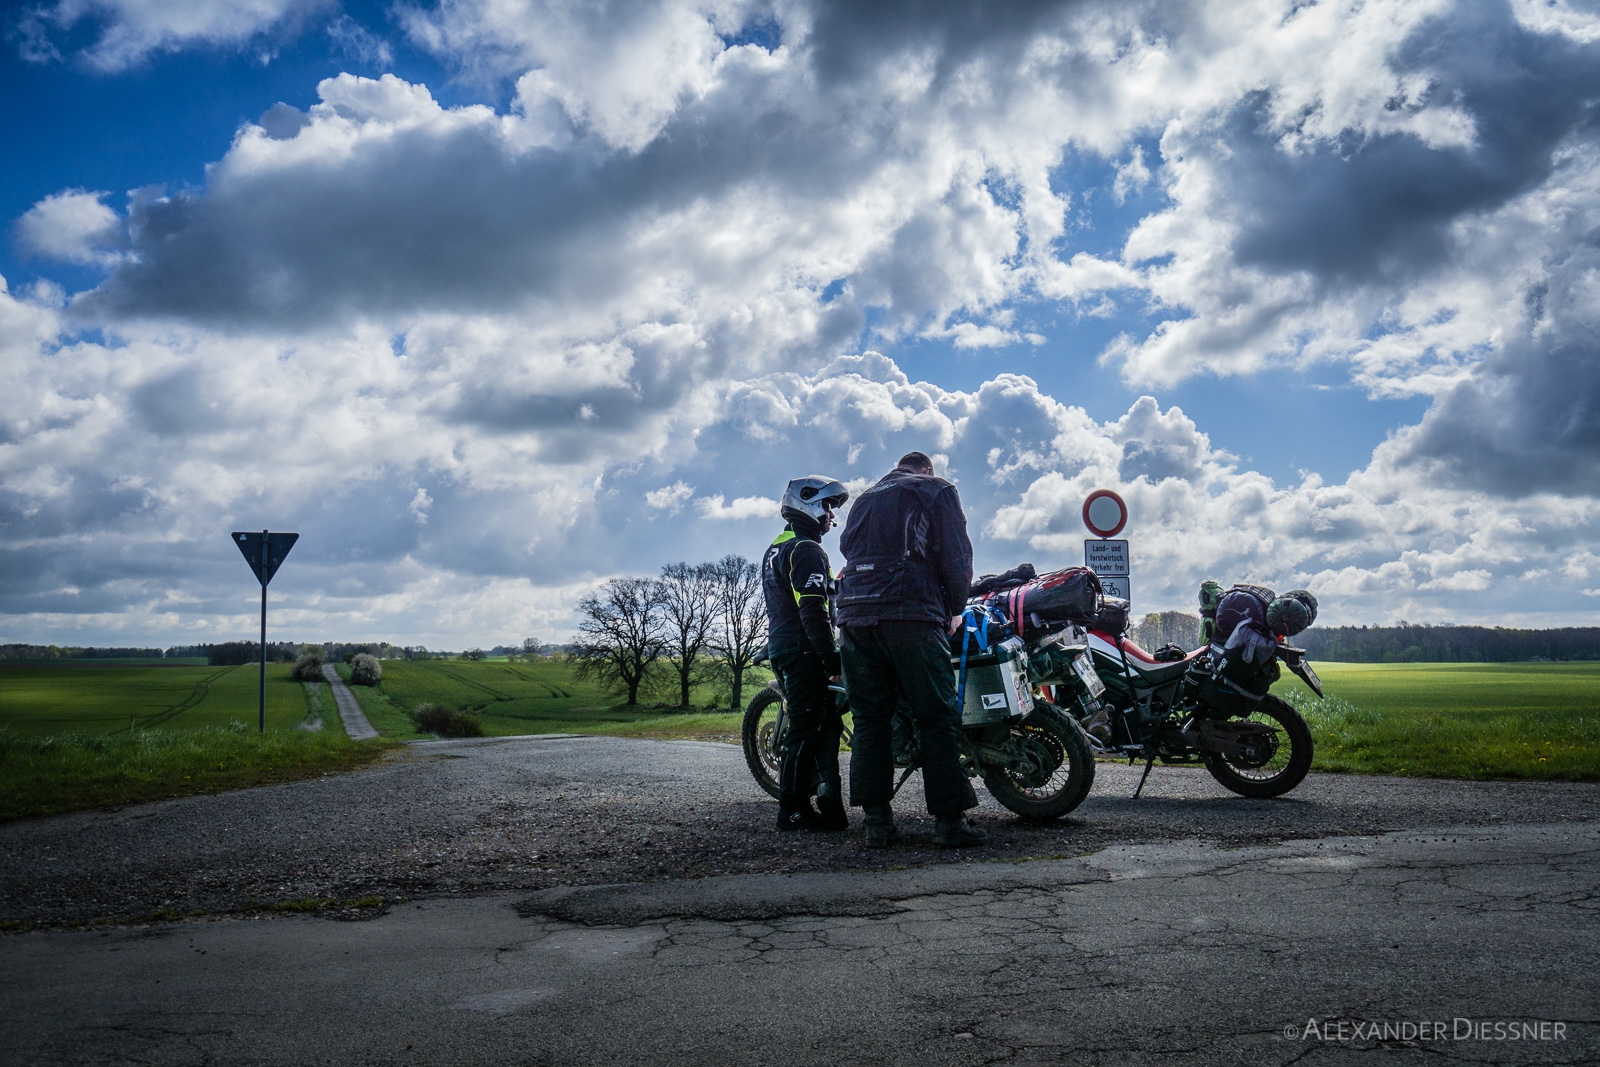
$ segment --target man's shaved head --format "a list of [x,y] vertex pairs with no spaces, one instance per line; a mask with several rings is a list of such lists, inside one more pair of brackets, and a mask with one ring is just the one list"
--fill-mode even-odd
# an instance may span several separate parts
[[927,455],[918,451],[911,451],[902,456],[898,462],[897,467],[919,474],[933,474],[933,463]]

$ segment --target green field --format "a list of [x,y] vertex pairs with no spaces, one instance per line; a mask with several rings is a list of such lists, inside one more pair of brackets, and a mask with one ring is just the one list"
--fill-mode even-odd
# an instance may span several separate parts
[[[396,740],[418,738],[409,714],[421,702],[442,703],[479,714],[486,734],[581,733],[652,737],[738,738],[741,714],[702,710],[716,696],[709,688],[693,694],[701,710],[620,707],[615,697],[575,678],[562,660],[385,662],[379,688],[352,687],[374,726],[389,740],[356,744],[344,736],[326,683],[308,687],[290,680],[288,664],[268,665],[268,730],[264,737],[255,732],[257,672],[255,666],[69,666],[0,668],[0,819],[252,785],[356,767],[376,758]],[[1448,664],[1320,664],[1328,699],[1318,702],[1299,680],[1287,674],[1274,690],[1303,711],[1317,740],[1315,770],[1432,777],[1600,780],[1600,663]],[[770,676],[757,670],[746,683],[746,701]],[[326,726],[318,733],[296,728],[320,715]]]
[[[435,703],[473,712],[481,718],[486,736],[506,736],[540,733],[585,733],[657,737],[738,736],[742,714],[703,711],[716,695],[707,687],[692,692],[698,711],[642,707],[627,709],[592,683],[578,679],[564,662],[552,658],[515,661],[384,661],[382,682],[377,688],[352,687],[373,726],[386,736],[409,739],[427,736],[416,732],[409,716],[419,703]],[[758,668],[748,673],[745,688],[746,703],[771,676]]]
[[[1318,663],[1329,699],[1319,702],[1296,677],[1286,674],[1275,689],[1305,713],[1317,743],[1315,770],[1442,777],[1600,780],[1600,663],[1550,664],[1360,664]],[[420,702],[440,703],[477,712],[488,735],[566,732],[637,736],[734,738],[741,728],[739,715],[622,708],[596,688],[577,680],[558,659],[514,662],[385,662],[383,684],[375,689],[354,688],[375,727],[388,737],[417,738],[408,713]],[[747,700],[769,676],[763,674],[746,689]]]
[[1300,709],[1311,726],[1316,743],[1314,770],[1432,777],[1600,780],[1600,663],[1418,664],[1316,663],[1328,699],[1319,702],[1300,681],[1287,673],[1273,690]]
[[[234,720],[257,723],[259,668],[255,665],[227,667],[189,666],[74,666],[0,667],[0,728],[18,734],[54,733],[66,730],[105,733],[160,726],[183,728],[226,725]],[[291,664],[267,665],[266,714],[268,727],[290,727],[302,721],[309,711],[306,687],[290,678]]]
[[[350,769],[377,759],[393,742],[353,742],[343,733],[327,683],[308,686],[291,680],[288,664],[268,664],[266,691],[267,730],[258,734],[258,667],[147,666],[0,667],[0,820],[264,784]],[[321,730],[295,729],[322,720]]]

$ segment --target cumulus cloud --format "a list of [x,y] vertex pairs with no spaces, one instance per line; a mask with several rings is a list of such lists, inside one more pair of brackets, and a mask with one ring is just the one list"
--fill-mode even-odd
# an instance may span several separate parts
[[[1249,579],[1326,590],[1329,620],[1514,618],[1537,588],[1552,618],[1569,616],[1593,578],[1565,578],[1593,529],[1600,476],[1594,239],[1599,211],[1594,117],[1600,40],[1583,9],[1417,2],[779,4],[658,0],[605,9],[522,1],[452,0],[403,13],[403,30],[465,78],[512,85],[512,106],[450,105],[398,76],[327,78],[307,112],[279,103],[239,131],[197,189],[140,192],[120,212],[80,189],[40,201],[15,227],[32,254],[105,267],[105,280],[59,309],[44,300],[0,299],[0,348],[16,390],[0,400],[0,512],[6,522],[4,612],[23,626],[135,625],[213,632],[238,615],[216,529],[297,523],[305,536],[283,585],[302,621],[448,640],[483,610],[514,626],[521,595],[544,603],[587,581],[729,550],[760,552],[784,481],[800,472],[848,473],[855,493],[910,447],[937,454],[966,501],[984,567],[1075,562],[1085,493],[1115,486],[1133,507],[1136,606],[1186,607],[1200,578]],[[1193,374],[1247,374],[1335,364],[1372,395],[1431,398],[1420,426],[1401,428],[1345,483],[1279,484],[1213,445],[1205,426],[1158,398],[1161,384]],[[1127,331],[1098,356],[1153,394],[1103,422],[1006,372],[964,392],[913,378],[910,363],[861,348],[913,339],[970,349],[1044,343],[1017,304],[1057,304],[1062,316],[1121,316]],[[1084,212],[1097,194],[1134,213],[1090,246]],[[298,7],[262,3],[246,35],[181,38],[239,42]],[[332,502],[302,474],[334,464],[343,478]],[[1068,157],[1099,166],[1101,193],[1072,177]]]
[[122,233],[119,217],[102,202],[107,193],[70,189],[45,198],[29,209],[15,224],[15,236],[23,249],[34,255],[73,263],[111,265],[120,257],[115,248],[121,243]]
[[23,58],[36,63],[62,59],[59,40],[85,20],[96,24],[97,39],[77,55],[89,67],[108,73],[119,72],[142,62],[154,53],[174,52],[194,44],[232,46],[245,44],[271,28],[296,21],[312,11],[329,6],[332,0],[60,0],[27,10],[17,22],[18,45]]
[[737,498],[730,503],[724,503],[724,495],[716,494],[699,502],[699,509],[703,517],[714,520],[772,519],[780,514],[778,501],[769,498],[754,496]]
[[[672,484],[647,492],[644,496],[646,506],[654,510],[675,514],[681,511],[687,501],[694,496],[695,488],[680,480]],[[721,498],[717,497],[719,505]]]

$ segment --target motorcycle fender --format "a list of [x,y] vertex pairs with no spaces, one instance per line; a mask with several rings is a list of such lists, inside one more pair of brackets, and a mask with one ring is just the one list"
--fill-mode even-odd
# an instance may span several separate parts
[[1289,665],[1291,670],[1305,682],[1319,698],[1323,698],[1323,690],[1319,678],[1303,658]]

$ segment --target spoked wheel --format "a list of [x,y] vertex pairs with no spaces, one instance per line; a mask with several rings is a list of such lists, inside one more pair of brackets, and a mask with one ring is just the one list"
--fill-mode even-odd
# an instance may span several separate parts
[[1313,757],[1313,741],[1309,728],[1301,716],[1286,702],[1270,695],[1263,698],[1257,708],[1249,716],[1227,720],[1231,723],[1247,723],[1267,727],[1269,732],[1250,758],[1207,751],[1203,756],[1208,770],[1226,788],[1243,796],[1255,798],[1268,798],[1282,795],[1300,784],[1310,769]]
[[1095,767],[1089,741],[1077,724],[1053,705],[1041,704],[1020,724],[1013,727],[1010,747],[1019,757],[1004,764],[986,762],[982,768],[984,783],[998,802],[1012,812],[1029,819],[1048,819],[1062,816],[1077,807],[1087,795],[1093,783]]
[[743,747],[748,766],[757,783],[775,799],[779,796],[779,752],[780,732],[784,719],[785,705],[783,693],[774,683],[763,688],[749,703],[743,719],[742,736]]

